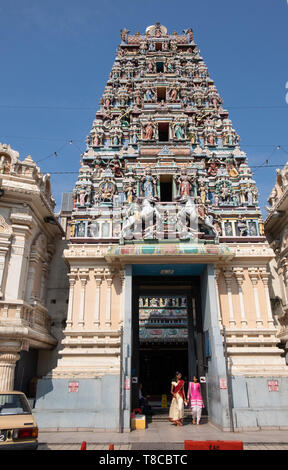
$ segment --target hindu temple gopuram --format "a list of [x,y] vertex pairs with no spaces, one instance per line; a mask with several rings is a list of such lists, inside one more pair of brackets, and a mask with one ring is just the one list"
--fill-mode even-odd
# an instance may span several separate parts
[[142,33],[131,34],[127,29],[121,30],[121,41],[81,158],[79,174],[73,192],[73,209],[67,228],[67,246],[63,256],[69,269],[69,298],[65,328],[60,336],[55,364],[38,382],[35,413],[40,427],[118,429],[129,431],[131,411],[138,406],[139,384],[153,403],[164,406],[163,396],[169,399],[170,383],[178,369],[187,380],[195,375],[200,378],[207,418],[222,429],[229,430],[233,419],[235,429],[287,426],[288,408],[283,388],[287,388],[288,370],[278,344],[277,327],[271,309],[268,286],[269,272],[267,267],[274,254],[265,237],[256,184],[240,141],[194,39],[192,29],[170,33],[159,22]]

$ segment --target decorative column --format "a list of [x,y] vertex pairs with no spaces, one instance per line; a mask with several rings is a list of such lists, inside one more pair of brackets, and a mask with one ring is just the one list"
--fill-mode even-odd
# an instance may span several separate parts
[[41,281],[42,277],[42,270],[43,262],[42,258],[38,253],[34,253],[33,256],[33,263],[35,263],[35,273],[33,283],[32,295],[32,299],[35,301],[40,302]]
[[103,280],[104,270],[103,268],[95,268],[94,271],[94,276],[96,283],[96,296],[95,303],[94,318],[93,322],[96,327],[99,328],[100,324],[100,295],[102,280]]
[[236,267],[232,269],[235,275],[238,286],[238,293],[240,304],[241,324],[243,327],[247,326],[247,321],[245,311],[243,295],[243,290],[242,288],[244,280],[244,271],[242,267]]
[[270,299],[268,281],[269,283],[269,277],[270,275],[266,268],[262,268],[258,271],[260,271],[260,276],[262,280],[264,285],[266,302],[268,320],[267,318],[268,326],[270,327],[274,327],[274,323]]
[[229,309],[229,325],[233,328],[236,324],[234,316],[234,312],[233,305],[232,297],[231,284],[233,275],[233,271],[231,270],[224,270],[224,275],[226,283],[228,299]]
[[111,290],[113,281],[113,277],[114,273],[113,271],[107,268],[105,270],[105,277],[107,285],[107,290],[106,307],[106,311],[105,326],[110,328],[111,326]]
[[30,254],[30,258],[28,272],[27,284],[27,288],[26,293],[27,291],[26,297],[29,302],[33,302],[36,298],[36,278],[37,266],[39,258],[39,255],[34,252]]
[[6,256],[8,252],[11,242],[10,237],[11,239],[12,232],[11,228],[5,223],[4,219],[0,214],[0,229],[2,228],[3,232],[0,231],[0,298],[4,297],[3,296],[3,289],[2,285],[6,266]]
[[258,269],[256,268],[248,268],[249,275],[253,286],[254,298],[255,305],[256,319],[256,326],[260,328],[261,327],[263,326],[263,320],[261,319],[261,315],[259,302],[258,291],[258,282],[259,278]]
[[88,269],[81,269],[79,273],[79,278],[81,282],[80,304],[79,311],[78,325],[81,327],[84,327],[85,304],[85,300],[86,286],[89,273]]
[[222,314],[220,300],[219,287],[219,283],[221,272],[222,272],[220,268],[214,268],[215,278],[216,283],[215,281],[216,295],[217,302],[218,318],[219,325],[221,328],[223,323]]
[[287,295],[285,286],[285,282],[287,282],[287,276],[285,271],[285,276],[284,273],[284,269],[280,262],[278,264],[277,271],[280,282],[281,295],[283,304],[285,307],[287,304]]
[[14,376],[16,363],[20,356],[19,354],[10,352],[0,352],[0,391],[13,391],[14,387]]
[[72,269],[70,273],[68,274],[69,284],[69,298],[68,305],[67,320],[66,324],[68,328],[72,326],[73,303],[74,301],[74,288],[76,280],[77,273],[77,269]]
[[40,298],[40,302],[44,307],[46,303],[46,295],[48,278],[49,270],[49,263],[46,261],[44,261],[42,265],[42,274],[41,283]]
[[[288,301],[287,289],[288,283],[288,261],[286,257],[285,258],[283,257],[280,264],[282,269],[281,268],[282,273],[283,283],[283,288],[285,300],[285,304],[287,305]],[[279,272],[280,274],[280,269]]]
[[120,314],[119,325],[122,326],[124,321],[125,305],[125,268],[124,270],[120,270],[119,274],[121,283],[121,301]]

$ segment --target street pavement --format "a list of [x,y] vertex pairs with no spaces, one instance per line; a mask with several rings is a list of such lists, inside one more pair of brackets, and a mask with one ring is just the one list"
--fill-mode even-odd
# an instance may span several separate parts
[[82,430],[75,431],[39,430],[39,450],[80,450],[82,442],[86,442],[86,450],[109,450],[109,445],[114,444],[114,450],[184,450],[184,440],[190,440],[202,441],[207,440],[232,440],[242,441],[244,445],[244,450],[288,450],[288,430],[270,429],[240,432],[223,432],[210,423],[203,424],[198,426],[190,424],[186,424],[181,427],[177,427],[166,421],[153,422],[148,424],[146,430],[135,430],[128,433],[105,432]]

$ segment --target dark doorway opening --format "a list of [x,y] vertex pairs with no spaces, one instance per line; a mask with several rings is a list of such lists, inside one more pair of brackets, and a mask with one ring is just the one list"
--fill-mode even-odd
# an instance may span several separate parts
[[168,142],[169,140],[169,123],[158,123],[158,137],[160,142]]
[[156,69],[157,73],[163,73],[164,71],[164,66],[163,62],[156,62]]
[[[132,391],[131,395],[132,403],[132,409],[139,407],[139,384],[142,384],[142,393],[149,396],[149,401],[153,411],[157,416],[169,413],[171,383],[175,378],[176,371],[180,371],[185,381],[186,392],[189,380],[196,374],[198,378],[205,375],[206,371],[205,341],[204,340],[202,320],[200,292],[200,278],[196,276],[164,276],[133,276],[133,290],[132,342],[131,381]],[[205,384],[201,385],[203,400],[206,404],[206,386]],[[168,406],[162,407],[162,400],[166,396]]]
[[164,87],[160,87],[158,88],[157,89],[157,102],[163,102],[161,101],[165,102],[166,100],[166,88]]
[[172,200],[172,175],[168,175],[166,176],[164,175],[160,177],[160,198],[161,202],[171,202]]
[[140,348],[139,361],[139,375],[143,388],[143,393],[152,397],[156,401],[160,401],[163,393],[168,395],[171,387],[171,380],[174,378],[176,371],[181,371],[184,378],[188,376],[188,350],[186,344],[176,346],[172,344],[159,344],[156,349],[155,347],[144,346]]

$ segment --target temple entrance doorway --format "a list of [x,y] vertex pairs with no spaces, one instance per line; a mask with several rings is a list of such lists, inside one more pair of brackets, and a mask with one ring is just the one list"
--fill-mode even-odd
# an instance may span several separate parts
[[[189,380],[195,375],[199,378],[206,375],[206,367],[205,348],[202,321],[200,290],[200,278],[196,276],[164,276],[133,276],[132,358],[131,370],[132,382],[132,409],[139,407],[139,387],[145,396],[149,396],[149,403],[154,414],[168,414],[171,397],[170,393],[171,383],[177,371],[181,372],[187,389]],[[205,383],[202,388],[203,398],[206,403]]]

